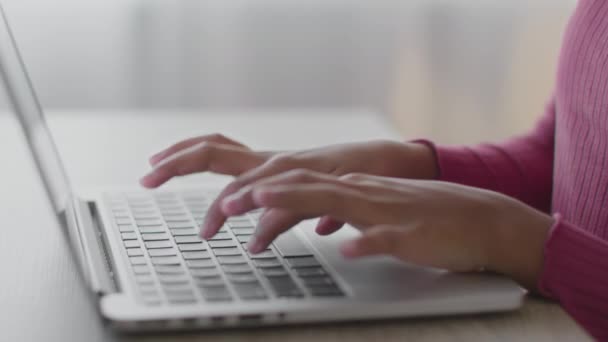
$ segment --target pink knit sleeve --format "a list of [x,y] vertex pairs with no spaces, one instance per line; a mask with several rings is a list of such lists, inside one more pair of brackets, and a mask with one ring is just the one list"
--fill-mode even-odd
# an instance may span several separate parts
[[593,337],[599,340],[608,340],[608,242],[597,237],[563,220],[560,215],[556,214],[556,222],[552,228],[545,246],[544,257],[544,264],[538,287],[542,294],[557,299],[566,311],[577,321],[588,330]]
[[460,146],[440,146],[425,140],[418,140],[434,149],[437,157],[439,168],[439,179],[442,180],[496,191],[518,199],[544,212],[549,212],[551,199],[553,161],[554,153],[555,111],[554,100],[547,105],[544,116],[532,131],[525,135],[517,137],[500,144],[482,144],[474,147]]

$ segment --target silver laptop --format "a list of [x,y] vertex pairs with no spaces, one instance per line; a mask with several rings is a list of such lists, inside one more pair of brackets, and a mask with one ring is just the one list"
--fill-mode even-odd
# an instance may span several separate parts
[[358,234],[353,228],[347,227],[328,237],[318,237],[306,222],[284,234],[262,253],[250,256],[243,246],[255,230],[259,212],[230,218],[218,234],[208,241],[202,241],[197,234],[209,204],[219,189],[208,188],[166,189],[159,191],[108,189],[84,196],[82,189],[71,188],[43,114],[2,11],[0,30],[0,70],[12,105],[20,121],[33,157],[63,232],[68,239],[84,280],[94,296],[103,320],[117,329],[134,332],[154,330],[224,328],[301,323],[461,314],[513,310],[521,305],[524,291],[513,282],[500,276],[479,274],[455,274],[439,270],[411,266],[386,257],[376,257],[346,262],[338,252],[338,244]]

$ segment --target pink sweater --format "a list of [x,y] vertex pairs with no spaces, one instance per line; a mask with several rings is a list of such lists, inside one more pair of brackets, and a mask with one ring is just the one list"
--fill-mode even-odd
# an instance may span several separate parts
[[597,339],[608,340],[608,0],[579,0],[578,6],[566,30],[559,62],[555,91],[543,117],[533,131],[500,144],[486,144],[473,147],[435,146],[440,170],[440,179],[497,191],[516,198],[547,213],[552,213],[557,219],[545,245],[543,270],[538,286],[541,293],[558,300],[565,309],[571,315]]

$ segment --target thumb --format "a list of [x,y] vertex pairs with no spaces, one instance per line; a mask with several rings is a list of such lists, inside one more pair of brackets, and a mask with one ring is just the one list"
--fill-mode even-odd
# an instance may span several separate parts
[[383,225],[379,225],[364,230],[362,235],[355,239],[345,242],[340,248],[342,255],[347,258],[356,258],[365,256],[380,255],[392,255],[398,257],[400,252],[404,247],[404,243],[409,229],[399,226]]

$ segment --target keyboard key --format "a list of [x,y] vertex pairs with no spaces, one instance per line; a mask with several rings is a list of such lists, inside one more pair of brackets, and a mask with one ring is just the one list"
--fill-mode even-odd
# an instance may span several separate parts
[[189,221],[189,217],[187,213],[185,211],[181,210],[176,210],[178,211],[163,211],[163,213],[162,214],[166,221],[179,218],[184,218],[188,221]]
[[293,231],[288,231],[278,236],[273,244],[281,256],[286,257],[296,257],[311,256],[312,254],[310,250],[300,239]]
[[341,296],[345,295],[343,293],[338,287],[334,286],[316,286],[308,289],[310,290],[310,291],[313,296],[323,297],[330,296]]
[[237,240],[242,243],[248,243],[252,236],[250,235],[239,235],[238,237],[237,235]]
[[195,226],[190,222],[184,222],[180,221],[178,222],[172,221],[174,222],[169,222],[167,223],[170,229],[171,228],[195,228]]
[[137,234],[133,232],[129,232],[127,233],[121,233],[121,236],[122,240],[137,240]]
[[206,250],[206,248],[202,242],[197,242],[199,243],[186,244],[182,244],[178,245],[179,250],[183,252],[186,251],[201,251]]
[[303,293],[300,290],[295,282],[288,276],[283,276],[279,277],[274,277],[266,278],[277,296],[278,297],[302,297]]
[[129,258],[131,265],[143,265],[147,264],[146,258],[141,256],[137,256],[135,257],[131,257]]
[[172,256],[177,255],[177,251],[173,248],[161,248],[157,249],[152,249],[148,250],[148,254],[152,257],[167,256]]
[[321,276],[326,274],[325,270],[321,267],[306,267],[304,268],[298,268],[294,269],[295,273],[299,276],[301,277],[316,276]]
[[234,288],[237,293],[241,299],[246,300],[250,300],[263,299],[267,298],[266,292],[259,282],[258,283],[234,284]]
[[178,202],[173,202],[175,203],[162,204],[162,206],[159,202],[159,206],[161,210],[162,211],[170,211],[179,210],[179,211],[183,210],[183,206]]
[[155,219],[153,220],[158,220],[161,218],[159,214],[155,211],[153,210],[147,211],[148,210],[144,211],[134,212],[133,215],[136,221],[141,220],[150,220]]
[[161,213],[163,216],[164,217],[172,217],[183,216],[187,215],[187,213],[183,208],[171,209],[165,209],[161,208]]
[[201,243],[202,241],[200,237],[198,236],[176,236],[175,239],[176,243],[180,244],[193,243]]
[[173,246],[172,242],[167,240],[162,240],[164,241],[151,241],[145,242],[145,245],[147,249],[165,248],[169,248]]
[[179,265],[180,263],[180,258],[176,256],[164,256],[160,257],[151,257],[152,264],[157,265]]
[[146,265],[134,265],[133,267],[132,265],[132,269],[134,273],[134,274],[141,275],[146,274],[150,274],[151,272],[150,268]]
[[114,220],[117,225],[128,225],[132,224],[132,222],[130,218],[118,218]]
[[185,269],[180,265],[155,265],[155,269],[158,274],[170,274],[174,275],[179,274],[185,274]]
[[243,256],[239,255],[233,255],[231,256],[218,256],[217,258],[219,263],[223,265],[236,264],[242,264],[247,262],[247,261]]
[[220,271],[214,266],[213,267],[201,268],[194,268],[190,270],[191,275],[196,278],[212,278],[216,277],[220,275]]
[[257,267],[261,268],[270,267],[277,267],[282,266],[282,264],[280,260],[276,258],[263,258],[261,259],[253,259],[253,264]]
[[249,257],[252,259],[261,259],[276,258],[276,255],[272,250],[268,249],[264,251],[257,254],[253,254]]
[[305,256],[303,257],[295,257],[285,258],[290,267],[294,268],[309,267],[317,267],[321,265],[319,263],[314,256]]
[[193,260],[186,260],[186,264],[191,268],[206,268],[210,267],[215,266],[215,264],[213,260],[209,259],[197,259]]
[[162,233],[163,233],[167,230],[161,225],[159,226],[148,226],[138,227],[139,231],[143,234]]
[[253,227],[244,227],[239,228],[233,228],[231,229],[234,234],[238,236],[241,235],[250,235],[254,234],[255,228]]
[[118,228],[121,233],[130,232],[131,232],[135,231],[134,226],[129,224],[130,225],[118,225]]
[[334,285],[334,280],[329,277],[323,276],[319,276],[321,277],[309,277],[301,278],[307,287],[321,286],[326,285]]
[[237,245],[237,243],[235,241],[231,240],[219,240],[215,241],[208,241],[209,246],[212,248],[219,248],[236,247]]
[[158,276],[159,280],[163,286],[169,284],[189,284],[190,282],[190,278],[185,274],[178,275],[174,274],[159,274]]
[[228,264],[222,265],[222,269],[227,273],[248,273],[252,272],[252,268],[246,263],[242,263],[244,264]]
[[230,240],[232,239],[231,235],[227,232],[218,232],[211,238],[209,239],[214,241],[217,240]]
[[233,229],[238,228],[253,228],[255,227],[253,223],[249,220],[245,221],[228,221],[228,225]]
[[228,218],[227,221],[229,223],[249,222],[250,222],[250,220],[247,216],[243,215],[239,216],[233,216]]
[[[242,243],[240,244],[244,247],[242,248],[245,249],[250,257],[257,255],[252,253],[247,250],[247,245],[246,243]],[[262,254],[264,252],[271,251],[273,250],[269,247],[268,247],[257,254]]]
[[136,248],[127,248],[127,255],[131,257],[136,256],[143,256],[144,254],[142,249],[138,247]]
[[132,209],[132,212],[134,217],[141,217],[155,215],[157,216],[158,215],[157,211],[153,208],[134,208],[136,209]]
[[217,256],[226,256],[243,255],[238,247],[228,247],[226,248],[218,248],[213,250],[214,254]]
[[285,268],[281,266],[279,267],[273,267],[261,268],[260,271],[262,274],[268,277],[285,276],[289,274],[285,269]]
[[206,301],[212,302],[229,301],[233,299],[228,289],[224,285],[224,287],[199,288],[202,295]]
[[206,288],[213,287],[223,287],[225,286],[225,282],[223,278],[219,276],[214,277],[196,278],[195,279],[195,283],[197,286]]
[[153,233],[149,234],[142,234],[142,239],[145,241],[152,241],[169,240],[169,235],[165,233]]
[[189,216],[185,215],[181,216],[169,216],[165,218],[165,220],[169,225],[169,223],[186,222],[190,222],[190,220]]
[[124,242],[124,246],[127,248],[139,247],[140,245],[139,241],[135,240],[125,240]]
[[150,275],[137,275],[136,274],[135,279],[138,284],[154,284],[154,278]]
[[172,228],[174,229],[170,229],[172,235],[175,236],[194,236],[198,235],[198,231],[196,229],[192,228]]
[[191,252],[182,252],[182,256],[187,260],[196,259],[208,259],[211,257],[209,252],[207,251],[193,251]]
[[151,202],[143,202],[139,203],[131,203],[129,204],[132,210],[153,210],[154,206],[155,205]]
[[166,289],[165,293],[169,302],[175,304],[186,304],[195,303],[196,301],[196,297],[193,291],[192,290],[168,291]]
[[227,277],[231,282],[236,283],[256,283],[259,281],[258,280],[254,273],[245,273],[237,274],[239,273],[235,274],[227,274]]
[[163,225],[163,221],[159,218],[160,219],[146,219],[136,220],[136,223],[138,227],[151,226],[161,226]]

